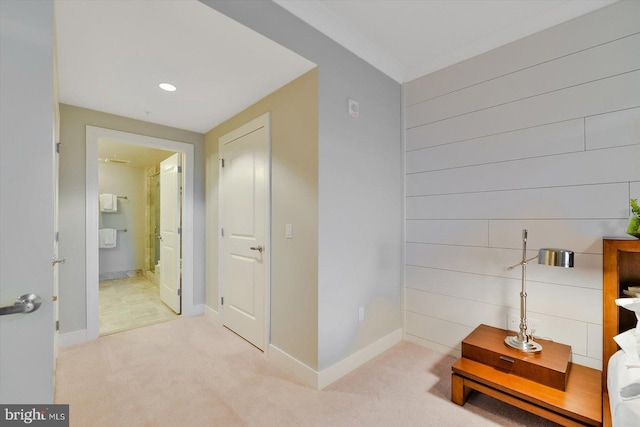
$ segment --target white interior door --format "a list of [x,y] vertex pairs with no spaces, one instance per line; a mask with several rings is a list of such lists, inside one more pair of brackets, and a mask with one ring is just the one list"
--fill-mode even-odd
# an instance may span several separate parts
[[0,98],[0,207],[0,306],[14,307],[17,297],[32,293],[39,295],[41,303],[38,309],[29,313],[0,315],[0,403],[5,404],[48,404],[53,402],[54,353],[53,342],[54,337],[52,251],[53,221],[53,192],[51,180],[53,175],[52,131],[54,127],[53,108],[53,2],[14,2],[0,1]]
[[266,299],[268,279],[268,242],[270,171],[269,144],[269,115],[264,115],[220,139],[220,150],[223,159],[222,178],[222,211],[224,234],[222,245],[222,294],[223,298],[222,313],[223,324],[259,348],[264,350],[266,339]]
[[163,302],[178,314],[181,312],[181,182],[181,154],[177,153],[160,163],[160,169],[160,278],[160,295]]

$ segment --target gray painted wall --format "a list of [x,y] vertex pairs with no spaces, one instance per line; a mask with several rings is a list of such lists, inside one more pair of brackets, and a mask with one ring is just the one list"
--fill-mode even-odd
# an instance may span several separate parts
[[126,196],[126,199],[119,198],[117,212],[99,212],[99,228],[110,228],[127,231],[118,231],[116,239],[116,248],[99,248],[99,277],[106,279],[120,277],[112,273],[122,273],[133,270],[143,270],[145,266],[145,247],[148,237],[146,232],[145,221],[146,194],[145,190],[146,174],[144,169],[133,167],[99,162],[98,168],[99,194],[105,193]]
[[60,108],[61,120],[61,137],[62,147],[60,157],[60,254],[68,260],[60,269],[60,333],[69,333],[86,329],[86,281],[85,232],[86,176],[85,167],[86,145],[86,129],[87,125],[193,144],[195,153],[194,218],[194,305],[203,304],[205,284],[204,241],[204,136],[200,134],[68,105],[61,104]]
[[507,316],[519,314],[520,268],[509,272],[504,268],[521,260],[521,229],[528,228],[530,257],[541,247],[563,247],[576,251],[576,267],[570,270],[532,265],[528,268],[528,318],[536,320],[535,334],[571,345],[573,362],[600,369],[602,360],[602,236],[624,236],[629,215],[629,197],[640,198],[640,2],[632,1],[613,5],[413,81],[404,85],[406,117],[406,339],[447,353],[459,354],[461,340],[480,323],[507,328]]
[[[208,5],[319,65],[319,299],[318,315],[319,341],[318,370],[323,370],[386,335],[402,327],[402,260],[402,163],[401,86],[391,79],[274,3],[265,1],[249,2],[202,0]],[[360,102],[360,119],[351,119],[347,113],[348,97]],[[357,311],[362,306],[365,311],[364,321],[359,324]]]

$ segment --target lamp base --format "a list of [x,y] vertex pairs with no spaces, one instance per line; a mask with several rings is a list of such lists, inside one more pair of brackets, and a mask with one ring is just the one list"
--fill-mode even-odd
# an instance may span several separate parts
[[518,340],[518,335],[514,336],[507,336],[504,341],[506,345],[520,351],[528,353],[537,353],[542,351],[542,347],[543,346],[532,340],[526,339],[522,341]]

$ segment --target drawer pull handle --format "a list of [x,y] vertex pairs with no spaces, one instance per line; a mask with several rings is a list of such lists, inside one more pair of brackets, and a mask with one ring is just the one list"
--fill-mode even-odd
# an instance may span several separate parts
[[515,363],[515,360],[504,356],[500,356],[500,360],[505,361],[511,363]]

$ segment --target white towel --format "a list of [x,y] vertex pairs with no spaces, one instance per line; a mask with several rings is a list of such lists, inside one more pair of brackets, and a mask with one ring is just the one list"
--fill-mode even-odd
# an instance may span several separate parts
[[117,195],[105,193],[99,195],[100,207],[101,212],[117,212],[118,205],[117,202]]
[[104,228],[99,230],[99,248],[115,248],[117,241],[117,229]]
[[100,205],[101,211],[105,211],[112,210],[113,208],[113,199],[112,194],[108,194],[104,193],[99,195]]

